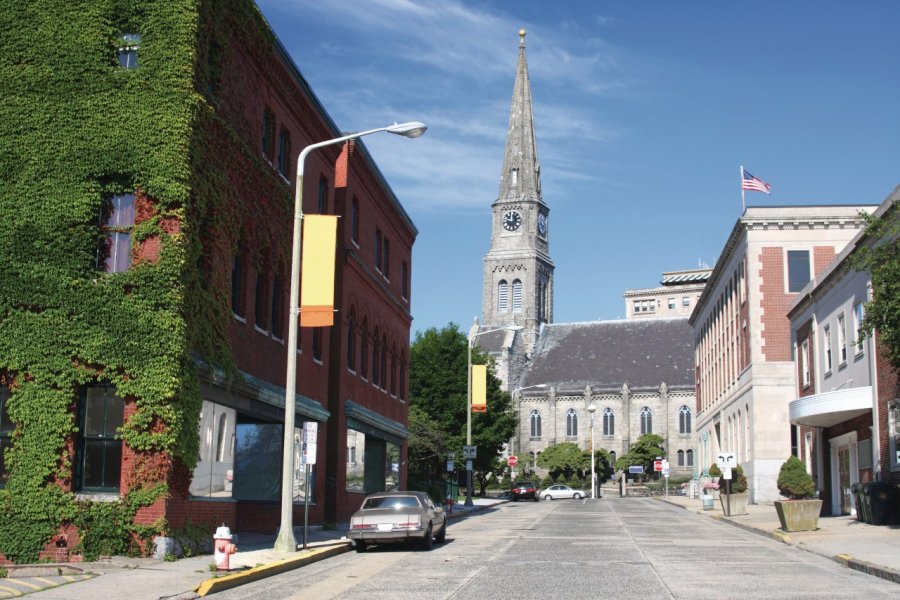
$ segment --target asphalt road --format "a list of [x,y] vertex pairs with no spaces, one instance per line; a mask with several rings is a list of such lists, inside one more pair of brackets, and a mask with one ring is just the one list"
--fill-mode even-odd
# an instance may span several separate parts
[[763,598],[767,599],[826,598],[855,599],[900,598],[900,585],[854,571],[824,558],[651,499],[603,499],[597,501],[513,502],[451,523],[446,543],[429,552],[403,547],[372,548],[361,554],[351,552],[297,570],[215,595],[216,600],[336,599],[341,600],[488,600],[492,599],[537,600],[613,598],[646,600],[677,598],[696,599]]

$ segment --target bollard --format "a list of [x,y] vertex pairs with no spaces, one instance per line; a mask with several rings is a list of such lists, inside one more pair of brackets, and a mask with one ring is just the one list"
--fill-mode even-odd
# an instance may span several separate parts
[[213,536],[214,542],[214,558],[217,570],[230,570],[230,555],[237,553],[237,547],[230,541],[233,537],[228,527],[223,524],[221,527],[217,528],[215,535]]

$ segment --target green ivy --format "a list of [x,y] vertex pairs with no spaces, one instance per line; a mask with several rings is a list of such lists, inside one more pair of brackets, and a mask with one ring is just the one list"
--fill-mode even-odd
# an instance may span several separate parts
[[[10,386],[9,414],[16,427],[13,446],[5,455],[7,478],[0,494],[0,553],[14,562],[32,562],[63,523],[75,523],[82,531],[81,550],[87,558],[137,547],[167,527],[164,521],[145,526],[134,523],[136,512],[170,492],[171,472],[148,457],[191,470],[198,459],[198,426],[201,398],[195,356],[233,375],[233,361],[225,335],[230,316],[226,295],[228,260],[243,235],[253,237],[262,222],[284,223],[252,246],[277,262],[289,236],[290,190],[228,124],[237,120],[215,101],[226,53],[234,46],[228,36],[240,35],[244,51],[272,54],[271,33],[251,0],[82,0],[9,3],[0,13],[0,208],[0,265],[0,377]],[[119,431],[123,441],[138,454],[139,472],[116,503],[79,502],[70,491],[74,470],[68,455],[78,428],[74,414],[80,387],[91,382],[110,382],[121,397],[133,400],[136,411]],[[134,245],[157,237],[162,242],[158,261],[136,264],[125,273],[107,274],[97,270],[97,249],[104,236],[100,217],[111,193],[135,190],[150,208],[133,230]],[[123,33],[140,33],[138,69],[118,68],[116,49]],[[264,210],[242,199],[263,196],[271,203]]]

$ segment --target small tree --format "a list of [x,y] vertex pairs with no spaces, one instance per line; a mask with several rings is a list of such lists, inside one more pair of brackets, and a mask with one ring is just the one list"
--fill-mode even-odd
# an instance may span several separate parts
[[616,468],[619,470],[627,470],[630,465],[640,465],[644,467],[644,473],[642,480],[646,478],[647,474],[653,470],[653,463],[657,457],[666,458],[666,453],[663,447],[664,440],[661,436],[654,434],[645,434],[639,438],[631,447],[628,452],[616,461]]
[[788,459],[782,466],[780,470],[777,482],[777,487],[782,495],[791,499],[804,499],[813,497],[816,493],[815,483],[811,476],[807,473],[805,465],[795,456],[791,455]]
[[544,449],[537,458],[537,466],[546,469],[555,480],[561,476],[568,481],[574,474],[581,473],[590,470],[590,452],[584,453],[575,443],[568,442],[551,445]]
[[708,472],[710,477],[720,477],[722,476],[722,472],[720,468],[718,467],[717,463],[713,463],[710,467]]

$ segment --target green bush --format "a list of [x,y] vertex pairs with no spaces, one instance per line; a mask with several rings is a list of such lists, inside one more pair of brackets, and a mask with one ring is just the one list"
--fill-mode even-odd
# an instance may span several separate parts
[[744,474],[742,467],[738,466],[732,470],[732,493],[742,493],[746,492],[748,488],[748,484],[746,476]]
[[777,482],[777,487],[782,495],[791,499],[804,499],[814,497],[816,493],[815,483],[811,476],[807,473],[805,465],[793,454],[782,466],[780,470]]
[[722,476],[722,472],[716,463],[713,463],[709,469],[709,476],[712,477],[720,477]]

